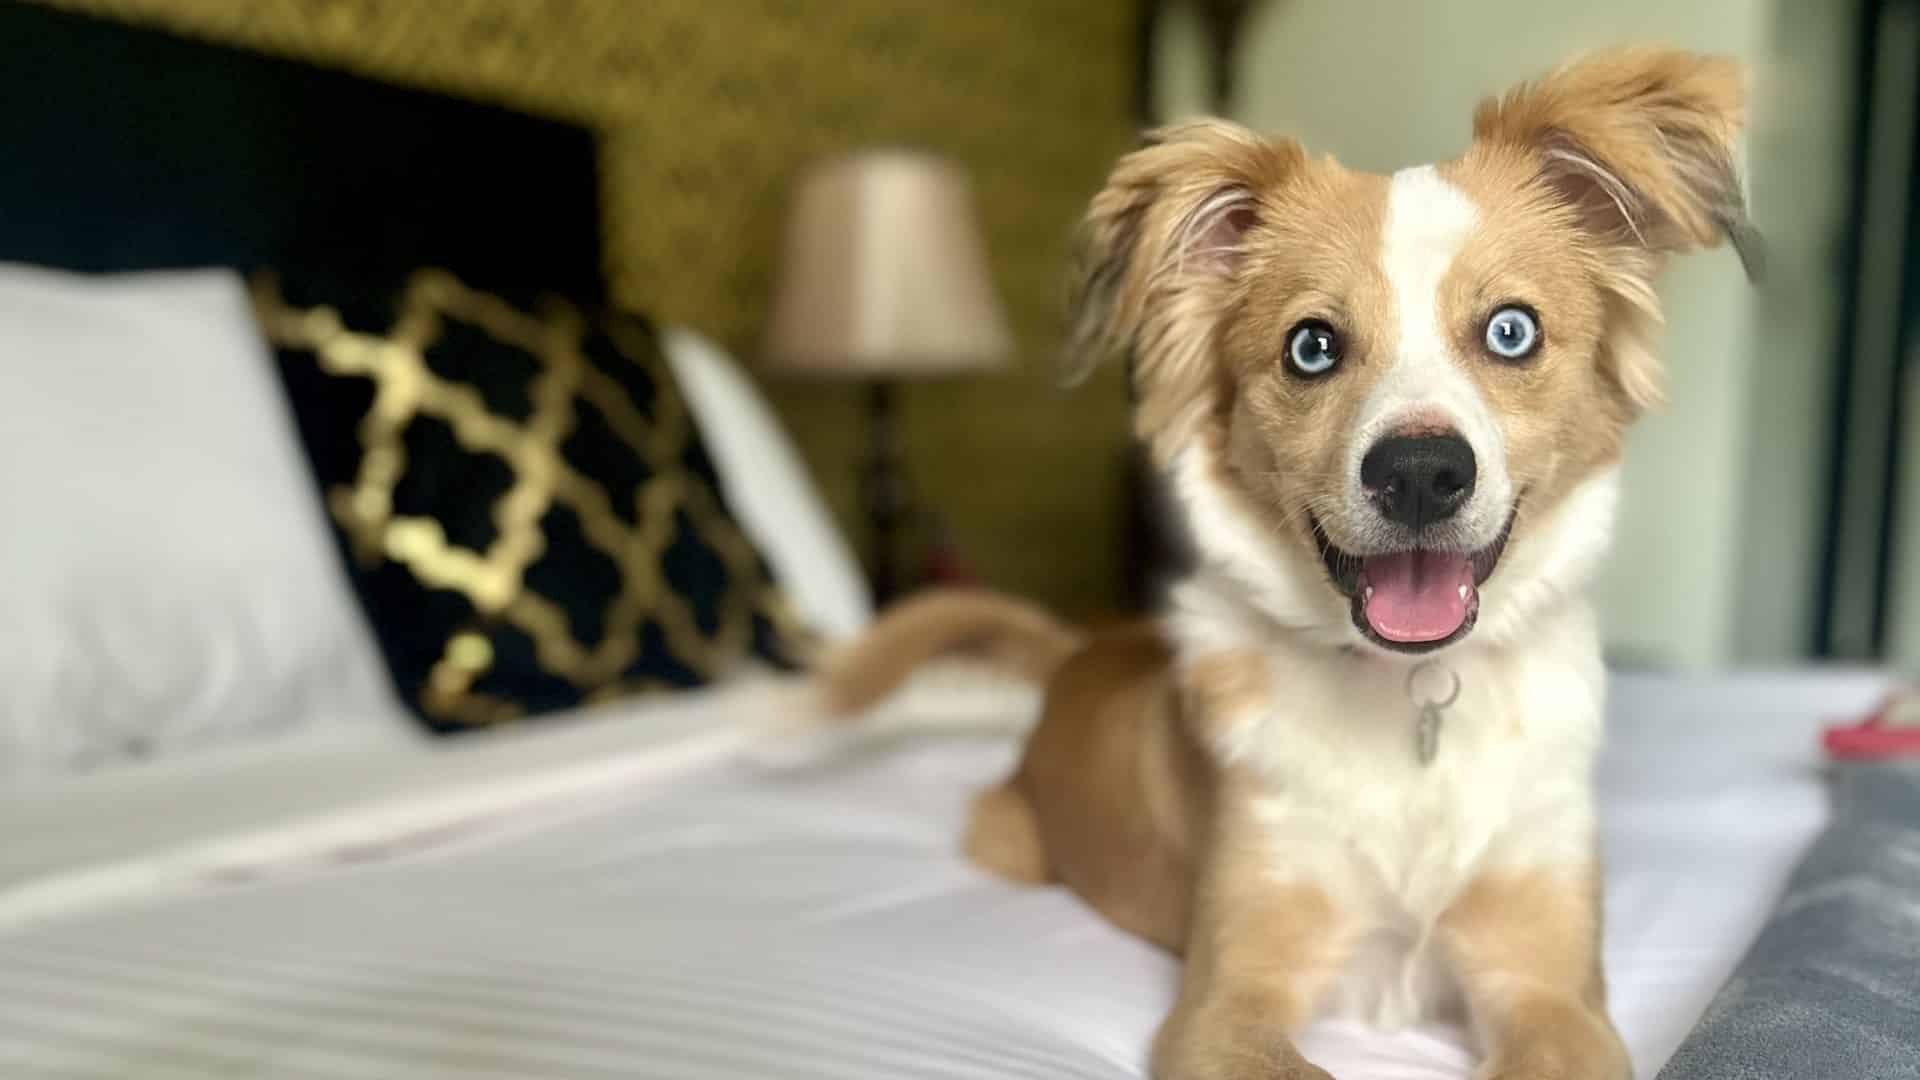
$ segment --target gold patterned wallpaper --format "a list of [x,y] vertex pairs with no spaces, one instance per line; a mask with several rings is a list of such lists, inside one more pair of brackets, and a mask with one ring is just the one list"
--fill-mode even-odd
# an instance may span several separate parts
[[[116,17],[580,122],[600,133],[608,279],[618,300],[668,322],[693,325],[750,358],[762,319],[789,181],[815,156],[872,144],[917,144],[951,154],[971,170],[999,286],[1021,343],[1023,364],[1006,377],[911,386],[905,394],[905,434],[917,495],[946,518],[956,540],[987,581],[1081,613],[1113,605],[1120,580],[1125,394],[1116,372],[1068,394],[1054,380],[1067,245],[1073,221],[1113,157],[1129,142],[1134,13],[1128,0],[41,0],[59,7]],[[762,382],[789,423],[842,521],[859,540],[853,477],[864,428],[853,387]]]

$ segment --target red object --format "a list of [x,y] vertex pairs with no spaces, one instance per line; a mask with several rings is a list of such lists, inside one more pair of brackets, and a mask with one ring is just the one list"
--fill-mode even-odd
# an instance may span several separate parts
[[980,579],[971,565],[957,549],[943,542],[934,546],[928,555],[926,576],[930,583],[941,585],[977,585]]
[[945,586],[977,585],[981,581],[974,567],[955,542],[951,531],[939,515],[930,512],[924,516],[931,538],[924,555],[924,570],[925,584]]
[[1907,757],[1920,757],[1920,697],[1910,693],[1897,693],[1888,697],[1879,708],[1858,724],[1830,728],[1823,734],[1823,743],[1828,754],[1836,758],[1874,760]]

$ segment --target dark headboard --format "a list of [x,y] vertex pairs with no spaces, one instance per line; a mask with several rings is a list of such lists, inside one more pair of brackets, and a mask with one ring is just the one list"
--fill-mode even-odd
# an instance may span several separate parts
[[602,294],[594,137],[584,128],[11,0],[0,0],[0,259],[91,271],[218,265],[297,265],[317,273],[388,280],[422,263],[440,264],[489,287],[557,290],[593,300]]

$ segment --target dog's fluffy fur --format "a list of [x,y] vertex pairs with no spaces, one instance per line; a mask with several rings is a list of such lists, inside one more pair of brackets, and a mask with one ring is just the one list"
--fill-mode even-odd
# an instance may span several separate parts
[[[1639,47],[1586,56],[1477,109],[1470,148],[1458,159],[1378,177],[1217,120],[1162,129],[1117,165],[1086,216],[1074,304],[1076,364],[1127,352],[1137,361],[1136,429],[1178,492],[1202,558],[1162,619],[1086,637],[1015,601],[973,593],[934,594],[897,608],[821,675],[832,706],[850,711],[880,698],[923,659],[970,644],[1046,683],[1046,707],[1015,776],[981,796],[965,845],[976,861],[1016,881],[1065,883],[1117,924],[1185,956],[1183,992],[1154,1042],[1154,1071],[1163,1080],[1324,1077],[1292,1048],[1290,1033],[1316,1013],[1339,1010],[1394,1025],[1464,1007],[1486,1046],[1485,1078],[1618,1080],[1631,1070],[1607,1014],[1599,958],[1599,874],[1590,773],[1601,731],[1604,673],[1585,587],[1610,535],[1624,427],[1660,396],[1654,278],[1665,256],[1733,239],[1751,268],[1756,254],[1734,166],[1743,77],[1731,61]],[[1457,514],[1410,532],[1386,519],[1359,466],[1385,437],[1433,431],[1465,440],[1479,476]],[[1407,642],[1375,627],[1367,587],[1340,567],[1414,548],[1472,555],[1476,575],[1458,586],[1467,614],[1446,640]],[[1499,358],[1483,342],[1490,313],[1516,303],[1537,314],[1541,343],[1522,363]],[[1312,378],[1288,368],[1287,343],[1305,319],[1333,328],[1343,343],[1337,369]],[[1415,699],[1441,696],[1458,677],[1435,760],[1414,754]]]

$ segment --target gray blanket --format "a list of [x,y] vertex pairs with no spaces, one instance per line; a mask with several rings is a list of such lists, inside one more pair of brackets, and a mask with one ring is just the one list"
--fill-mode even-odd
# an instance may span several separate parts
[[1920,1080],[1920,763],[1840,766],[1835,781],[1835,820],[1798,867],[1781,904],[1700,1023],[1658,1077],[1669,1080]]

